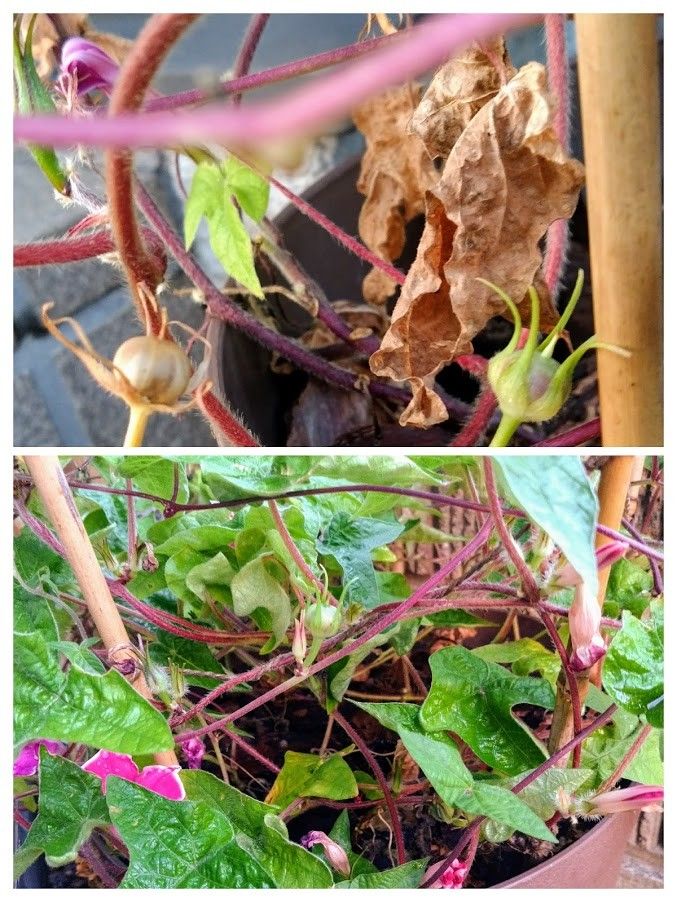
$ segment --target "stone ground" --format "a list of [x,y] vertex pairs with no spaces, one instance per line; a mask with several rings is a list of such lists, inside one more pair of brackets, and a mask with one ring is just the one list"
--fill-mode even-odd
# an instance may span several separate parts
[[[14,291],[15,356],[14,361],[14,444],[18,447],[43,446],[120,446],[127,410],[119,399],[105,395],[72,356],[45,332],[39,320],[39,307],[47,300],[55,301],[54,315],[75,315],[99,351],[111,356],[121,342],[139,331],[120,271],[108,263],[96,260],[56,267],[17,270]],[[223,73],[234,57],[248,17],[234,14],[227,16],[207,16],[200,19],[170,55],[156,82],[158,89],[167,93],[206,82]],[[353,42],[364,24],[364,15],[275,15],[268,22],[254,60],[252,71]],[[84,215],[78,208],[61,206],[23,148],[14,151],[14,242],[20,243],[62,235]],[[157,152],[136,154],[137,173],[178,227],[181,220],[181,203],[172,172],[173,158]],[[178,419],[156,416],[151,419],[145,444],[172,447],[215,445],[209,429],[199,415],[191,412]],[[361,150],[361,137],[345,122],[338,135],[324,141],[306,173],[292,184],[299,192],[336,163]],[[94,27],[133,39],[147,17],[143,15],[92,15]],[[527,29],[511,41],[512,56],[517,65],[544,52],[539,34]],[[168,303],[172,313],[195,326],[202,321],[201,309],[182,297]],[[168,270],[168,282],[176,288],[184,287],[177,266]]]

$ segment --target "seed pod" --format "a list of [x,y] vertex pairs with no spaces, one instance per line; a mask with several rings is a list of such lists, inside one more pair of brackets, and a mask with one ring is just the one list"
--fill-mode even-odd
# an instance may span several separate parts
[[181,347],[175,342],[147,335],[130,338],[120,346],[113,360],[114,366],[121,372],[136,391],[151,403],[173,405],[185,392],[192,374],[191,362]]

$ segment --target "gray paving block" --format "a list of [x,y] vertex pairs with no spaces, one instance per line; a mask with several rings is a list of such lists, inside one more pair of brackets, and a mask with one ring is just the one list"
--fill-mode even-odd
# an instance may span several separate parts
[[[127,409],[123,402],[106,394],[90,378],[82,365],[65,349],[56,349],[53,364],[62,377],[79,416],[86,423],[92,446],[118,446],[122,443],[127,422]],[[118,290],[84,312],[78,319],[98,352],[111,358],[123,340],[141,332],[126,291]],[[179,418],[156,415],[150,421],[145,440],[145,445],[176,447],[214,446],[215,442],[207,425],[197,412],[190,412]],[[179,319],[198,329],[203,317],[202,308],[186,298],[177,298],[166,301],[170,319]]]
[[16,375],[14,381],[14,424],[13,443],[15,447],[30,447],[59,446],[61,443],[59,431],[52,419],[41,395],[37,389],[31,376],[27,375]]

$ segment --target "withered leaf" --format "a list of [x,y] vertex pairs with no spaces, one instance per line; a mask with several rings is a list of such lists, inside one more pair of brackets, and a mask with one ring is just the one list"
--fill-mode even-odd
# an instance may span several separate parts
[[495,314],[506,312],[502,301],[476,278],[481,277],[498,285],[516,301],[528,321],[527,287],[534,283],[541,298],[541,322],[546,328],[554,324],[558,316],[538,272],[543,258],[538,244],[552,221],[572,216],[583,181],[583,166],[567,156],[551,128],[551,104],[546,89],[546,73],[542,64],[528,63],[475,115],[452,149],[436,189],[428,195],[424,235],[394,311],[391,327],[370,362],[374,374],[409,381],[415,398],[402,415],[399,423],[426,427],[446,419],[448,414],[432,387],[435,374],[457,356],[472,351],[471,340]]
[[507,57],[507,53],[502,36],[482,44],[475,44],[440,68],[433,78],[411,120],[409,130],[420,137],[432,158],[441,157],[445,159],[456,142],[471,120],[484,105],[496,95],[502,84],[514,76],[515,72]]
[[[412,84],[407,84],[370,99],[360,106],[353,115],[356,126],[365,135],[366,147],[356,187],[366,198],[361,210],[358,227],[360,237],[370,249],[387,261],[395,262],[404,250],[406,224],[423,212],[425,188],[432,186],[438,178],[435,169],[418,135],[407,134],[408,124],[421,96],[421,86]],[[394,293],[396,286],[392,279],[379,270],[374,269],[366,277],[363,284],[363,296],[368,302],[381,304]]]

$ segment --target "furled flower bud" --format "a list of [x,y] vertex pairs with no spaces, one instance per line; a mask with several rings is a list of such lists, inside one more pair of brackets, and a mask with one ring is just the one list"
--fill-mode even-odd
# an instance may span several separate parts
[[606,645],[600,632],[601,616],[601,610],[595,594],[588,589],[584,582],[576,586],[573,604],[569,612],[569,625],[572,648],[572,654],[570,658],[571,667],[576,672],[588,669],[606,653]]
[[307,653],[307,644],[305,628],[305,611],[302,611],[299,618],[295,619],[293,639],[291,649],[298,666],[302,666],[305,660]]
[[206,749],[204,743],[197,737],[192,737],[181,743],[180,744],[182,755],[189,769],[200,769]]
[[325,833],[321,831],[311,831],[299,840],[304,848],[309,849],[315,845],[322,845],[326,858],[331,867],[343,876],[349,876],[351,868],[347,854],[343,848]]
[[648,810],[660,810],[664,796],[664,790],[662,786],[646,785],[639,784],[622,789],[613,790],[601,793],[588,800],[587,804],[592,807],[586,813],[593,816],[609,815],[629,810],[639,809]]
[[37,773],[39,762],[39,750],[42,745],[52,755],[61,755],[66,750],[67,746],[62,742],[45,739],[38,739],[24,745],[14,763],[13,768],[13,774],[15,777],[24,776],[32,776]]
[[[465,862],[458,859],[454,859],[451,864],[435,882],[429,888],[448,888],[457,889],[462,887],[468,872],[468,868]],[[430,867],[425,875],[424,882],[433,874],[439,866],[439,863]]]
[[[628,549],[628,545],[620,540],[611,540],[596,550],[596,560],[598,570],[604,569],[611,566],[615,562],[624,557]],[[583,582],[580,576],[570,563],[566,563],[556,575],[554,581],[554,585],[561,587],[574,587],[579,585]]]
[[319,602],[314,602],[307,607],[305,614],[305,622],[306,626],[314,637],[326,638],[332,636],[337,632],[341,624],[341,612],[337,607]]
[[61,53],[61,65],[63,72],[77,79],[77,93],[80,95],[96,89],[109,93],[113,86],[119,72],[119,66],[112,58],[93,42],[81,37],[71,37],[64,43]]

